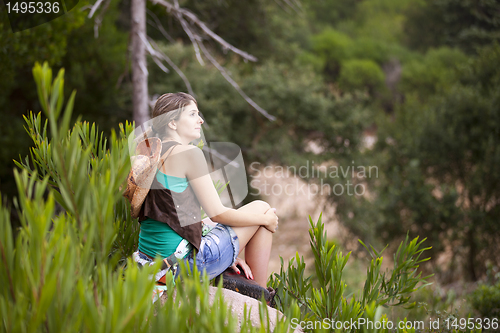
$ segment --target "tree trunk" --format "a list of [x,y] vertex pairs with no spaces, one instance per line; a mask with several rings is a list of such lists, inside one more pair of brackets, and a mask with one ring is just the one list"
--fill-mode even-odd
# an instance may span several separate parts
[[132,0],[131,5],[131,19],[132,23],[131,32],[131,48],[132,70],[133,92],[132,100],[133,102],[133,116],[136,126],[138,126],[149,120],[148,87],[147,83],[148,75],[146,57],[146,47],[140,36],[146,37],[146,5],[145,0]]
[[474,240],[474,237],[473,226],[471,225],[469,230],[467,234],[468,244],[469,242],[469,248],[467,262],[469,276],[469,280],[474,282],[477,281],[477,277],[475,269],[475,265],[476,247]]

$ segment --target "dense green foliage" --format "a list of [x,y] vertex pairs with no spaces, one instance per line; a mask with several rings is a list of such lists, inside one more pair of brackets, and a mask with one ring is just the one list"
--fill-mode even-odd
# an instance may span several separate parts
[[496,41],[500,41],[500,5],[497,1],[481,0],[472,2],[467,0],[450,0],[436,1],[427,0],[423,1],[415,1],[408,10],[408,24],[406,25],[407,39],[407,43],[412,47],[422,50],[432,47],[438,47],[442,45],[446,45],[454,47],[459,47],[469,52],[474,52],[477,47],[484,46]]
[[[455,80],[442,78],[451,83],[447,86],[437,85],[439,92],[430,85],[419,85],[420,90],[408,95],[408,101],[396,111],[394,121],[379,121],[379,140],[375,149],[367,154],[380,166],[380,178],[372,180],[372,184],[376,184],[378,196],[372,203],[365,201],[357,207],[353,221],[371,214],[378,214],[372,230],[386,240],[393,239],[395,235],[403,235],[409,230],[415,234],[425,234],[438,251],[448,248],[454,253],[453,260],[464,264],[464,275],[473,280],[484,274],[486,260],[498,261],[491,250],[498,242],[499,231],[497,222],[500,218],[497,202],[500,194],[497,184],[500,179],[498,164],[500,160],[500,126],[498,93],[500,73],[496,65],[500,60],[500,47],[492,46],[481,51],[477,59],[461,65],[459,71],[447,71]],[[423,99],[431,89],[436,93],[430,98]],[[450,248],[451,241],[462,246]]]
[[485,318],[497,318],[500,314],[500,282],[495,285],[490,286],[486,285],[480,285],[471,295],[471,302],[474,308]]
[[127,34],[117,29],[113,20],[118,20],[120,14],[116,10],[117,4],[113,2],[109,9],[107,18],[101,26],[99,38],[95,38],[93,22],[85,18],[88,12],[81,10],[90,2],[81,0],[75,8],[68,13],[54,20],[31,29],[15,33],[11,33],[5,10],[0,12],[0,72],[2,76],[0,83],[0,113],[6,121],[0,123],[0,128],[2,149],[0,153],[0,182],[3,194],[12,197],[16,187],[12,172],[14,165],[13,160],[27,154],[30,143],[27,137],[19,134],[24,133],[22,115],[26,115],[29,110],[40,110],[31,70],[35,61],[43,62],[47,61],[51,66],[58,67],[64,66],[68,74],[67,79],[71,86],[79,90],[75,103],[75,113],[84,117],[87,121],[97,121],[107,133],[120,121],[124,122],[132,112],[127,103],[130,99],[130,89],[126,78],[122,78],[122,84],[118,83],[120,76],[126,74],[127,44]]

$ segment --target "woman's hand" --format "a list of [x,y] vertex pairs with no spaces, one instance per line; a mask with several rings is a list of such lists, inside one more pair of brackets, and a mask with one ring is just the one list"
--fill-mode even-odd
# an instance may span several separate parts
[[278,229],[278,217],[276,214],[276,208],[269,208],[265,213],[267,223],[265,225],[266,228],[273,233]]
[[239,274],[240,274],[240,271],[237,266],[240,266],[243,270],[247,279],[251,279],[252,280],[254,279],[250,268],[247,263],[242,259],[237,257],[235,262],[231,267],[232,269]]

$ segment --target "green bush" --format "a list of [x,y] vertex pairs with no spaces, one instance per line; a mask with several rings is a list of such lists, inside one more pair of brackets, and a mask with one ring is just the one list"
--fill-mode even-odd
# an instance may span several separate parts
[[312,46],[312,50],[316,53],[322,56],[323,59],[327,61],[340,63],[342,61],[349,58],[351,56],[348,52],[353,42],[351,38],[345,34],[331,28],[327,28],[319,34],[312,37],[311,42]]
[[314,263],[317,281],[317,285],[313,285],[311,276],[305,278],[306,266],[303,259],[298,255],[290,261],[285,271],[282,258],[281,271],[272,278],[271,285],[276,289],[280,300],[279,308],[283,310],[295,302],[300,305],[303,317],[309,320],[322,320],[326,318],[343,321],[357,320],[363,315],[368,307],[387,305],[404,305],[409,308],[416,305],[410,302],[411,293],[424,287],[423,283],[428,277],[421,278],[421,273],[417,273],[419,264],[429,259],[419,259],[422,253],[427,248],[420,248],[423,241],[418,242],[418,238],[411,240],[407,239],[401,243],[394,257],[394,269],[390,272],[380,272],[383,260],[382,251],[378,252],[372,247],[369,251],[373,258],[367,270],[367,276],[363,289],[350,295],[343,294],[347,284],[342,279],[342,274],[351,253],[343,255],[336,246],[328,242],[320,216],[319,220],[316,224],[309,218],[311,227],[309,231],[311,248],[315,259]]
[[370,93],[383,86],[385,77],[383,72],[379,65],[377,65],[373,60],[359,60],[356,59],[343,62],[339,78],[339,86],[343,89],[348,91],[361,90],[367,89]]
[[457,49],[453,49],[446,47],[429,50],[423,58],[414,60],[404,65],[402,70],[400,88],[405,93],[417,93],[423,98],[427,98],[431,95],[445,90],[455,83],[457,78],[457,69],[468,60],[467,56]]
[[374,38],[361,37],[357,39],[350,45],[351,47],[349,54],[351,54],[353,59],[366,59],[375,61],[378,65],[387,62],[389,54],[389,47],[384,43]]
[[331,28],[327,28],[311,38],[311,48],[313,53],[319,57],[324,65],[323,70],[327,78],[333,81],[339,72],[341,62],[352,57],[349,53],[353,42],[350,37],[342,33]]
[[500,281],[495,285],[491,285],[491,286],[483,284],[478,286],[478,287],[470,296],[470,301],[473,307],[480,313],[483,318],[496,318],[500,317]]

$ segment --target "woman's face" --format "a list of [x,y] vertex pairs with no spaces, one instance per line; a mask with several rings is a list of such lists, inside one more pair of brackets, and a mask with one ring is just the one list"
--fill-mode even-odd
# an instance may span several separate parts
[[186,106],[184,110],[181,114],[178,120],[174,121],[176,128],[177,134],[187,142],[200,138],[201,134],[201,124],[205,121],[200,117],[197,105],[193,102],[192,102]]

